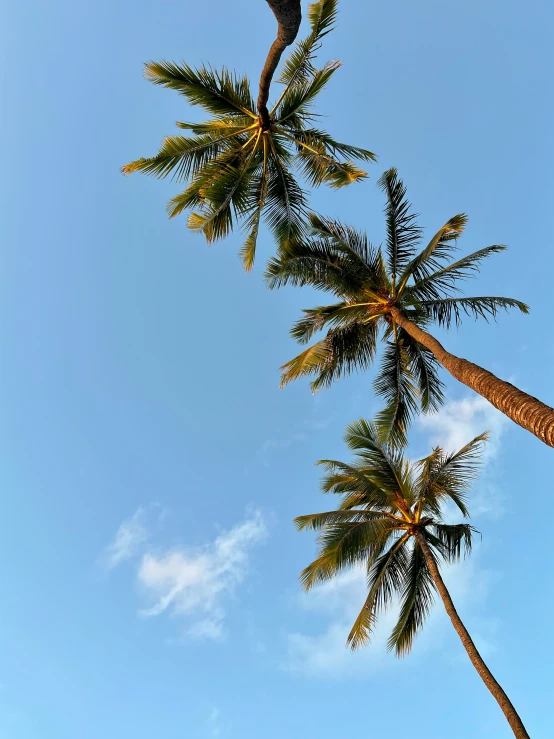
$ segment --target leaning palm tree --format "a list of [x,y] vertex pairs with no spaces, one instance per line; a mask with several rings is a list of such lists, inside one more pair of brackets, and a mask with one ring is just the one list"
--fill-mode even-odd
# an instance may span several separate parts
[[405,445],[407,429],[415,413],[435,410],[443,400],[442,385],[437,371],[439,363],[454,377],[484,397],[503,413],[550,446],[554,446],[554,409],[475,364],[448,352],[427,330],[433,322],[446,329],[460,323],[464,315],[487,319],[494,318],[501,309],[516,308],[527,314],[528,307],[518,300],[501,297],[460,297],[459,282],[475,273],[484,259],[507,248],[499,245],[489,246],[452,262],[457,242],[468,220],[464,214],[458,214],[445,223],[423,249],[418,252],[421,233],[406,197],[406,190],[394,168],[384,173],[379,183],[386,195],[386,244],[375,249],[364,234],[340,223],[311,215],[312,237],[286,243],[269,263],[266,277],[271,288],[288,284],[312,286],[334,294],[340,302],[304,311],[304,317],[294,325],[290,334],[301,343],[307,343],[318,331],[326,329],[326,336],[282,367],[282,385],[305,375],[313,375],[312,390],[330,385],[337,378],[354,370],[364,369],[373,363],[380,336],[384,341],[383,359],[374,384],[376,392],[386,400],[386,408],[378,415],[377,424],[384,439],[391,433],[391,442]]
[[363,566],[367,569],[368,595],[346,641],[354,649],[368,642],[378,615],[397,596],[400,601],[399,617],[387,644],[400,657],[408,653],[432,606],[434,593],[438,591],[450,619],[472,663],[504,713],[517,739],[529,739],[527,731],[509,698],[488,669],[457,612],[439,570],[440,560],[450,563],[459,559],[461,552],[470,550],[474,528],[466,523],[451,525],[444,522],[443,513],[446,504],[455,505],[464,517],[468,516],[465,497],[470,484],[475,477],[480,459],[480,449],[488,434],[481,434],[455,453],[448,454],[438,447],[419,462],[410,464],[396,448],[380,444],[378,430],[371,423],[361,420],[347,427],[346,443],[357,455],[357,460],[348,464],[332,460],[320,461],[327,471],[322,484],[323,492],[340,494],[343,498],[337,510],[298,517],[294,520],[298,528],[319,531],[319,556],[301,573],[301,581],[306,590],[336,576],[349,567]]
[[[319,69],[314,68],[314,57],[323,39],[333,28],[337,10],[337,0],[318,0],[309,10],[311,31],[307,38],[298,44],[284,65],[279,81],[285,88],[271,109],[266,108],[270,82],[283,50],[296,35],[298,15],[289,13],[290,23],[279,22],[279,33],[262,73],[257,105],[253,100],[248,79],[239,77],[225,69],[219,72],[208,67],[194,69],[188,65],[163,62],[146,64],[145,75],[151,82],[179,91],[192,105],[199,105],[212,115],[205,123],[177,123],[179,128],[191,131],[192,135],[166,137],[157,156],[137,160],[122,168],[125,174],[138,171],[164,178],[171,174],[175,180],[188,182],[186,189],[167,203],[170,218],[192,208],[187,225],[194,231],[202,232],[209,243],[224,237],[233,229],[235,220],[241,220],[247,235],[241,254],[245,270],[252,269],[262,214],[279,243],[298,237],[305,231],[308,199],[295,174],[299,174],[311,186],[327,184],[338,189],[368,176],[353,160],[373,161],[376,157],[367,150],[338,142],[315,125],[314,102],[341,64],[335,60]],[[273,0],[269,3],[275,13],[277,6],[291,3]]]

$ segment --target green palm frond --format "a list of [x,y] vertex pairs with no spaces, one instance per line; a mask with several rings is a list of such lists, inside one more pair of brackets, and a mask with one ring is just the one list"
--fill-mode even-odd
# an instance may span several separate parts
[[372,521],[378,520],[385,524],[387,519],[377,512],[362,510],[339,510],[297,517],[293,520],[299,531],[307,529],[317,531],[324,527],[334,525],[340,523],[354,523]]
[[332,350],[329,338],[326,337],[281,367],[281,387],[300,377],[317,373],[321,374],[332,360]]
[[[299,167],[306,181],[312,186],[318,186],[325,183],[332,187],[339,188],[363,179],[367,177],[367,173],[358,167],[351,161],[342,161],[338,159],[339,148],[328,144],[312,130],[308,131],[300,129],[291,131],[290,136],[287,132],[283,134],[297,145],[297,155],[299,159]],[[375,158],[371,153],[364,150],[358,150],[360,154],[359,158],[365,158],[368,154],[373,161]],[[346,147],[339,145],[343,151]],[[357,147],[348,147],[353,150]]]
[[456,240],[460,237],[464,230],[468,220],[466,214],[458,214],[449,220],[433,237],[425,249],[410,261],[399,280],[399,286],[397,294],[401,294],[409,279],[412,278],[416,283],[429,277],[434,271],[439,270],[445,260],[449,258],[456,249]]
[[308,113],[316,98],[323,90],[330,80],[333,75],[341,66],[341,62],[334,60],[327,63],[322,69],[318,70],[308,79],[290,88],[284,97],[276,112],[277,130],[283,133],[283,124],[294,115],[300,116],[304,114]]
[[304,232],[307,209],[306,195],[284,163],[277,155],[274,143],[271,139],[270,144],[273,155],[268,164],[268,182],[265,203],[265,219],[276,239],[279,243],[286,244],[292,239],[299,239]]
[[479,270],[481,262],[493,254],[504,251],[507,247],[503,245],[492,245],[469,255],[432,273],[421,276],[409,289],[409,293],[419,300],[432,299],[439,299],[461,289],[457,284],[460,280],[464,280],[476,275]]
[[445,499],[453,502],[464,516],[468,515],[465,499],[468,490],[478,475],[481,463],[483,447],[490,435],[486,432],[477,436],[456,452],[447,454],[439,446],[427,457],[415,464],[419,468],[417,497],[423,513],[438,514]]
[[338,327],[344,327],[350,325],[354,320],[364,324],[381,317],[382,313],[368,314],[368,303],[352,304],[339,303],[333,305],[320,307],[313,309],[304,310],[305,317],[294,324],[290,332],[291,336],[301,343],[309,341],[316,332],[322,330],[325,326]]
[[516,308],[525,314],[529,314],[529,307],[524,303],[515,299],[499,297],[472,297],[470,298],[444,298],[437,300],[428,300],[420,301],[419,305],[427,315],[440,325],[446,328],[450,328],[453,322],[458,326],[461,324],[463,315],[472,316],[476,319],[483,318],[488,321],[495,318],[500,310],[507,311],[512,308]]
[[348,465],[335,460],[321,460],[317,463],[326,469],[327,473],[322,479],[321,486],[322,492],[344,496],[340,506],[341,510],[349,510],[361,506],[366,510],[373,508],[395,510],[395,503],[394,494],[396,478],[395,471],[391,469],[391,461],[387,458],[381,470],[373,471],[370,477],[367,473],[367,463],[362,464]]
[[369,569],[368,579],[369,583],[369,592],[365,602],[347,638],[347,645],[353,650],[368,643],[371,635],[372,626],[379,614],[380,610],[384,609],[400,586],[402,581],[402,575],[407,563],[407,555],[404,547],[409,535],[404,535],[400,540],[392,543],[388,550],[372,563]]
[[[364,566],[367,573],[367,596],[347,638],[347,646],[355,649],[367,643],[380,613],[393,604],[397,598],[400,602],[398,617],[387,644],[401,658],[411,650],[415,638],[424,625],[433,604],[435,591],[434,568],[439,568],[441,561],[454,562],[470,551],[475,528],[466,523],[448,524],[443,521],[444,506],[450,500],[455,500],[467,492],[468,485],[474,480],[486,434],[478,436],[456,452],[448,454],[438,447],[421,462],[410,463],[399,450],[380,441],[377,423],[362,419],[347,426],[345,441],[356,457],[349,463],[332,460],[319,461],[326,471],[322,484],[323,491],[341,495],[341,505],[335,510],[302,516],[294,519],[298,529],[317,531],[317,558],[300,575],[302,586],[308,590],[339,575],[348,569]],[[462,514],[467,516],[467,510],[462,503]]]
[[[310,239],[309,243],[303,241],[294,241],[280,247],[279,256],[270,258],[265,275],[268,285],[271,289],[289,285],[301,286],[308,285],[322,289],[328,288],[334,295],[342,297],[351,292],[353,276],[344,272],[341,255],[337,255],[334,246],[325,239]],[[359,281],[353,289],[356,294],[359,286]]]
[[440,380],[438,372],[439,365],[434,355],[425,347],[418,343],[406,332],[398,326],[397,330],[400,340],[408,358],[410,372],[418,388],[419,403],[423,413],[436,412],[444,401],[444,383]]
[[389,650],[394,650],[398,657],[403,657],[411,650],[415,636],[422,628],[434,602],[434,586],[430,572],[417,540],[414,542],[409,563],[403,573],[403,582],[401,588],[401,605],[398,621],[389,638],[388,645]]
[[380,187],[386,195],[387,203],[385,208],[387,237],[386,246],[393,290],[394,295],[397,278],[413,257],[415,253],[415,249],[421,238],[421,228],[414,222],[418,215],[411,213],[411,204],[406,198],[406,188],[398,176],[397,170],[393,168],[384,173],[378,182]]
[[[161,178],[170,176],[178,182],[186,182],[186,190],[169,200],[168,213],[173,217],[185,211],[192,211],[187,224],[193,231],[202,232],[209,243],[226,237],[239,223],[247,234],[239,255],[247,272],[253,267],[261,222],[266,223],[278,244],[282,246],[306,237],[308,225],[307,195],[303,182],[312,187],[324,184],[335,188],[346,186],[365,178],[368,174],[355,162],[375,161],[375,156],[368,150],[335,141],[328,133],[313,127],[313,107],[318,96],[340,66],[340,62],[330,61],[317,71],[312,62],[322,40],[332,29],[336,16],[337,0],[320,0],[309,9],[311,34],[294,49],[283,69],[284,91],[269,115],[265,104],[257,111],[248,79],[223,68],[220,72],[208,66],[194,67],[166,61],[148,63],[145,67],[146,78],[155,84],[174,90],[183,95],[191,105],[200,106],[213,117],[201,123],[178,122],[177,127],[191,134],[165,138],[157,155],[136,160],[121,169],[126,174],[141,172]],[[273,72],[266,80],[266,93]]]
[[351,323],[344,327],[332,329],[325,338],[296,357],[281,367],[281,387],[302,376],[317,375],[310,385],[313,392],[328,386],[337,378],[352,371],[353,366],[367,368],[372,363],[376,349],[377,333],[375,322],[368,323]]
[[451,562],[456,562],[462,557],[470,553],[472,548],[472,538],[475,533],[478,533],[476,529],[468,524],[437,524],[432,527],[435,535],[442,545],[441,549],[444,553],[443,555],[446,561]]
[[[347,426],[344,438],[346,444],[349,449],[356,452],[363,464],[364,473],[380,490],[393,496],[396,491],[401,490],[404,498],[411,499],[412,495],[411,491],[412,485],[410,468],[398,450],[382,441],[382,436],[377,422],[369,423],[363,419],[351,423]],[[394,498],[390,496],[388,504],[391,510],[397,508],[397,503]]]
[[175,90],[186,97],[190,105],[198,105],[214,115],[247,116],[255,121],[257,116],[254,112],[255,104],[250,92],[250,84],[247,77],[241,78],[224,68],[219,72],[208,67],[203,66],[196,70],[186,64],[181,65],[166,61],[160,62],[150,62],[145,65],[145,78],[155,84]]
[[408,428],[418,408],[418,388],[411,367],[410,356],[400,337],[396,340],[388,342],[384,349],[380,368],[374,382],[374,387],[376,394],[384,399],[386,407],[376,416],[376,423],[381,440],[390,440],[393,445],[406,446]]

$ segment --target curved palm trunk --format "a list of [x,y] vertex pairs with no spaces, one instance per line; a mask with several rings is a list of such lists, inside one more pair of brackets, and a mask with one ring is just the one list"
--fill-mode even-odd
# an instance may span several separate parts
[[278,34],[270,49],[260,79],[259,92],[257,107],[263,128],[268,129],[270,124],[267,106],[270,85],[275,71],[285,48],[294,42],[300,26],[301,18],[301,7],[300,0],[266,0],[278,21]]
[[549,446],[554,447],[554,409],[509,383],[500,379],[490,372],[475,364],[450,353],[432,336],[405,317],[397,307],[391,307],[391,314],[395,322],[405,330],[411,337],[431,351],[442,365],[451,375],[486,399],[499,410],[520,426],[532,433]]
[[416,535],[418,541],[446,611],[473,665],[502,710],[514,734],[517,739],[530,739],[521,719],[513,705],[486,665],[458,614],[448,591],[441,576],[436,563],[423,536]]

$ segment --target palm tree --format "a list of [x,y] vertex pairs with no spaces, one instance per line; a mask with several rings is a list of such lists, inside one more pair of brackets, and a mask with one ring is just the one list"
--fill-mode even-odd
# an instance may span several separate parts
[[[313,103],[341,64],[333,60],[317,70],[312,63],[323,38],[332,30],[337,11],[337,0],[319,0],[309,9],[310,35],[297,45],[284,65],[279,81],[285,88],[269,112],[266,106],[271,77],[294,26],[288,35],[283,21],[262,75],[257,106],[253,102],[248,79],[239,77],[225,69],[219,72],[207,67],[197,69],[165,61],[146,63],[145,76],[152,82],[178,91],[193,105],[199,105],[212,115],[205,123],[178,123],[179,128],[191,131],[191,136],[172,136],[165,138],[158,154],[150,158],[142,158],[123,167],[124,174],[140,171],[163,178],[171,174],[175,180],[188,182],[186,189],[167,203],[169,216],[173,217],[185,210],[193,209],[187,224],[192,230],[204,233],[208,244],[225,236],[233,229],[235,218],[241,220],[248,235],[241,252],[244,268],[252,269],[262,212],[278,243],[299,237],[305,230],[307,207],[306,193],[293,174],[293,168],[313,187],[325,183],[338,189],[368,176],[352,160],[374,161],[375,157],[370,151],[336,141],[328,133],[314,126]],[[282,4],[272,0],[271,7]]]
[[321,460],[327,472],[322,484],[323,492],[340,494],[343,498],[337,510],[297,517],[295,521],[298,528],[320,531],[318,556],[300,575],[305,590],[339,575],[346,568],[363,565],[367,570],[368,595],[346,641],[353,650],[368,642],[378,615],[397,596],[400,601],[399,617],[387,644],[400,658],[408,653],[432,606],[434,593],[438,591],[454,627],[473,665],[498,703],[518,739],[529,739],[528,734],[513,705],[486,665],[458,614],[440,573],[439,560],[449,563],[459,560],[462,550],[470,552],[474,528],[466,523],[451,525],[444,522],[442,513],[446,504],[454,504],[464,517],[468,517],[465,499],[469,486],[476,474],[480,459],[480,450],[488,434],[478,436],[457,452],[447,455],[439,446],[419,462],[410,464],[396,448],[380,443],[378,430],[373,424],[361,420],[348,426],[345,441],[358,457],[351,465],[332,460]]
[[409,424],[417,410],[434,411],[443,400],[442,387],[437,371],[439,363],[454,377],[481,395],[507,416],[550,446],[554,446],[554,409],[475,364],[448,352],[426,329],[434,322],[445,329],[460,323],[464,314],[488,320],[495,317],[501,309],[516,308],[526,314],[529,308],[518,300],[501,297],[461,297],[459,282],[477,272],[482,260],[507,248],[497,244],[452,261],[457,241],[467,222],[467,215],[459,214],[447,221],[419,254],[417,248],[422,235],[406,197],[406,190],[394,168],[384,173],[378,183],[388,198],[385,210],[387,236],[384,248],[374,248],[368,241],[366,235],[340,223],[311,215],[312,237],[305,239],[296,239],[282,246],[278,255],[269,262],[266,277],[271,288],[287,285],[309,285],[333,293],[340,302],[305,310],[304,317],[293,326],[291,335],[301,343],[306,343],[320,330],[327,329],[326,336],[282,367],[282,385],[307,374],[316,377],[311,386],[314,391],[355,370],[366,369],[374,360],[380,336],[384,342],[383,359],[373,387],[386,400],[386,406],[376,419],[383,439],[390,433],[392,442],[404,445]]

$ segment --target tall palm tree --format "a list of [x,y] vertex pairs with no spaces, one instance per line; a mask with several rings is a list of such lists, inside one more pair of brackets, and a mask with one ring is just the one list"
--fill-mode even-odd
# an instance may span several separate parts
[[440,573],[439,561],[454,562],[471,549],[473,527],[466,523],[451,525],[444,522],[442,513],[446,504],[454,504],[464,517],[469,517],[465,499],[470,484],[475,477],[480,459],[480,449],[488,434],[481,434],[455,453],[447,454],[437,446],[426,459],[410,464],[396,448],[380,444],[378,430],[371,423],[361,420],[347,427],[346,443],[358,458],[350,464],[332,460],[321,460],[327,472],[322,484],[323,492],[342,495],[338,510],[297,517],[295,521],[298,528],[320,531],[318,557],[301,573],[301,582],[306,590],[337,575],[347,568],[362,565],[367,569],[368,595],[346,641],[354,649],[368,642],[378,615],[397,596],[400,601],[399,617],[387,644],[400,657],[408,653],[432,606],[434,593],[438,591],[449,617],[473,665],[498,703],[518,739],[529,739],[528,734],[513,705],[486,665],[458,614]]
[[219,71],[204,67],[198,69],[165,61],[146,63],[145,76],[152,82],[178,91],[193,105],[199,105],[212,115],[205,123],[178,123],[179,128],[193,132],[190,136],[172,136],[165,138],[158,154],[150,158],[141,158],[123,167],[124,174],[140,171],[163,178],[171,174],[175,180],[188,182],[186,189],[168,202],[168,216],[173,217],[185,210],[193,209],[187,224],[192,230],[204,233],[209,243],[226,236],[233,228],[235,218],[243,222],[247,235],[241,254],[245,270],[251,270],[254,261],[257,238],[262,214],[279,243],[300,236],[305,230],[307,207],[306,193],[293,173],[294,168],[312,187],[325,183],[333,187],[343,187],[366,177],[367,173],[356,165],[353,160],[373,161],[376,157],[370,151],[338,142],[314,124],[313,103],[341,64],[333,60],[317,70],[312,63],[323,38],[332,30],[337,11],[337,0],[320,0],[309,8],[310,35],[297,45],[284,65],[279,81],[285,87],[270,111],[266,107],[269,83],[288,37],[280,23],[276,50],[270,54],[262,75],[258,105],[254,103],[247,77],[240,78],[226,69]]
[[282,367],[282,385],[307,374],[316,377],[311,386],[314,391],[353,371],[367,368],[374,361],[380,336],[384,342],[383,359],[374,385],[377,393],[385,398],[386,406],[376,419],[384,439],[390,432],[392,443],[405,444],[408,425],[417,411],[427,412],[436,409],[443,400],[442,385],[437,372],[438,363],[447,369],[451,375],[484,397],[503,413],[550,446],[554,446],[554,409],[475,364],[448,352],[427,330],[433,322],[446,329],[460,323],[464,315],[487,319],[494,318],[501,309],[516,308],[527,314],[528,307],[518,300],[501,297],[461,297],[459,282],[475,273],[484,259],[507,248],[499,245],[489,246],[452,262],[457,242],[467,222],[467,215],[459,214],[447,221],[424,248],[417,252],[422,233],[406,198],[406,190],[395,169],[384,172],[379,183],[386,196],[386,241],[384,247],[374,248],[368,241],[366,235],[340,223],[311,215],[312,237],[286,243],[269,263],[266,275],[270,288],[286,285],[309,285],[334,294],[340,302],[307,310],[290,332],[300,343],[307,343],[318,331],[326,329],[326,336]]

